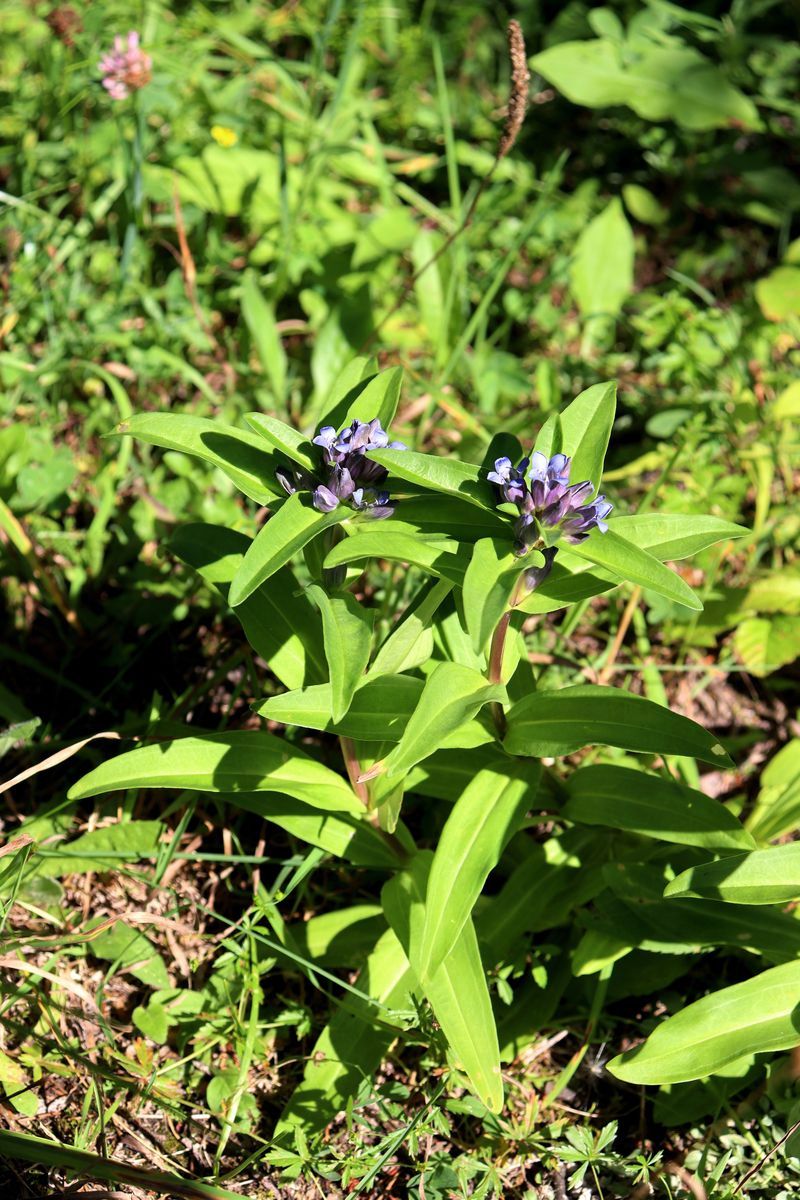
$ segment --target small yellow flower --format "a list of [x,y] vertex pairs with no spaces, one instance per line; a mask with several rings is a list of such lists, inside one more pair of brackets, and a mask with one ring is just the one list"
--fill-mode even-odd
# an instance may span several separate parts
[[210,130],[212,138],[222,147],[229,148],[235,145],[238,141],[238,134],[232,129],[228,127],[220,125],[213,125]]

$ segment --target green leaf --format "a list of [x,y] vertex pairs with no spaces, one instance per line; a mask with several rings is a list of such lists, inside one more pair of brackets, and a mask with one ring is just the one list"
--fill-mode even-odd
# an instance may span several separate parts
[[431,574],[445,578],[458,585],[462,584],[468,563],[468,550],[453,539],[432,535],[422,536],[410,527],[404,528],[401,522],[392,520],[388,528],[369,526],[356,530],[330,550],[325,559],[324,567],[329,568],[354,562],[372,559],[410,563]]
[[601,479],[604,461],[616,412],[616,382],[595,384],[578,395],[559,415],[562,433],[562,452],[571,457],[570,479],[573,484],[589,480],[597,491]]
[[[397,869],[398,856],[372,823],[364,819],[362,810],[357,816],[342,812],[323,812],[289,796],[262,792],[236,795],[236,805],[278,826],[299,839],[356,865],[384,869]],[[407,850],[414,852],[414,842],[401,825],[398,831]]]
[[242,291],[242,314],[258,353],[262,366],[270,381],[275,400],[280,404],[284,398],[286,369],[287,362],[285,351],[277,328],[273,306],[266,301],[261,293],[255,272],[248,269],[245,273]]
[[330,392],[315,422],[315,427],[333,426],[338,430],[344,425],[347,412],[367,385],[378,373],[377,359],[373,357],[357,356],[348,361],[333,382]]
[[349,708],[356,689],[362,681],[370,656],[374,615],[374,611],[366,609],[348,592],[330,596],[318,585],[310,585],[306,592],[319,609],[322,616],[324,643],[331,687],[332,717],[335,724],[341,722]]
[[292,1095],[278,1123],[272,1138],[278,1142],[298,1126],[307,1136],[327,1126],[346,1107],[348,1102],[375,1073],[398,1031],[391,1024],[391,1009],[408,1007],[408,994],[413,982],[406,955],[394,933],[388,929],[376,943],[357,979],[357,988],[374,1001],[373,1005],[350,994],[337,1010],[317,1041],[308,1057],[302,1080]]
[[292,796],[316,808],[360,814],[363,810],[345,780],[295,747],[266,732],[254,730],[201,734],[141,747],[104,762],[70,788],[69,797],[75,800],[127,788],[161,787],[229,794],[259,792],[277,792]]
[[800,656],[800,616],[777,616],[772,618],[760,617],[748,618],[739,624],[734,634],[733,643],[737,656],[750,673],[759,677],[767,676]]
[[[290,568],[285,565],[271,576],[268,586],[260,585],[235,611],[250,645],[261,656],[278,679],[289,688],[297,688],[325,677],[326,665],[322,649],[322,632],[320,619]],[[195,569],[208,584],[214,587],[227,599],[231,583],[252,541],[244,535],[222,527],[205,524],[188,524],[178,528],[171,538],[170,547],[176,555]]]
[[767,319],[777,322],[781,322],[800,315],[800,267],[783,264],[755,284],[755,293],[758,304]]
[[693,897],[713,899],[747,905],[784,904],[800,898],[800,843],[790,843],[723,858],[687,869],[668,884],[664,892],[665,897]]
[[315,453],[315,447],[307,437],[291,426],[267,414],[259,412],[245,413],[245,419],[251,427],[273,447],[306,470],[314,471],[319,468],[320,455]]
[[362,959],[374,948],[377,939],[387,930],[381,905],[371,903],[361,903],[347,907],[320,914],[303,923],[297,923],[294,928],[297,944],[302,952],[325,966],[352,969],[353,963]]
[[756,803],[747,823],[750,830],[759,841],[769,840],[794,831],[800,824],[800,738],[795,738],[781,749],[768,763],[761,776],[761,787]]
[[387,450],[370,451],[369,458],[388,468],[390,479],[404,480],[419,487],[455,496],[483,508],[495,510],[497,501],[490,484],[483,478],[479,467],[452,459],[406,450]]
[[[496,1028],[483,967],[472,922],[468,918],[438,970],[424,985],[424,993],[458,1064],[463,1068],[476,1095],[493,1112],[500,1112],[503,1104],[503,1093]],[[382,898],[387,919],[404,949],[414,974],[419,981],[420,949],[425,916],[424,901],[432,856],[426,851],[414,856],[410,871],[399,872],[383,889]]]
[[490,872],[495,868],[508,842],[520,827],[526,812],[534,802],[540,775],[538,764],[498,762],[495,768],[480,771],[457,801],[446,821],[432,861],[425,900],[425,915],[418,966],[420,979],[424,982],[438,970],[471,914]]
[[0,1049],[0,1083],[7,1099],[15,1111],[29,1117],[35,1117],[39,1107],[39,1097],[35,1089],[29,1087],[30,1082],[28,1075],[21,1065],[4,1051]]
[[380,647],[368,672],[369,678],[387,675],[393,675],[420,665],[431,657],[433,640],[430,627],[436,612],[452,590],[453,585],[449,580],[427,581]]
[[406,675],[367,678],[355,692],[348,710],[338,722],[333,720],[333,697],[331,684],[318,685],[273,697],[255,707],[256,713],[268,720],[330,732],[365,741],[398,742],[423,691],[423,681]]
[[[142,932],[119,919],[110,927],[101,931],[88,942],[90,953],[94,956],[116,964],[116,970],[132,975],[148,986],[156,988],[168,988],[169,980],[164,962],[153,944]],[[99,918],[88,927],[100,922]]]
[[[634,241],[632,232],[619,199],[615,197],[600,214],[589,223],[577,239],[570,271],[570,282],[573,295],[584,318],[603,316],[616,317],[633,288]],[[576,483],[581,481],[576,474]]]
[[222,425],[215,420],[169,412],[136,414],[117,426],[118,433],[131,435],[150,444],[186,453],[203,460],[222,470],[243,493],[258,504],[266,504],[283,493],[275,479],[275,471],[280,461],[265,450],[263,440],[253,434]]
[[523,568],[522,563],[512,554],[509,543],[483,537],[475,544],[463,584],[463,603],[467,626],[475,652],[480,653],[492,634],[500,618],[507,608],[511,591]]
[[671,754],[695,758],[719,766],[732,766],[731,760],[725,750],[711,734],[687,718],[651,701],[615,688],[591,685],[578,685],[554,691],[536,693],[519,700],[507,714],[508,731],[503,744],[509,753],[539,757],[571,754],[585,746],[606,744],[643,753]]
[[759,126],[758,112],[753,102],[729,82],[722,72],[694,48],[682,45],[663,45],[639,41],[633,53],[625,53],[613,39],[599,38],[594,40],[568,41],[549,47],[531,60],[532,67],[574,103],[594,108],[627,105],[640,116],[651,121],[674,120],[686,128],[700,130],[724,127],[735,123],[754,128]]
[[691,514],[674,514],[647,513],[634,515],[612,516],[608,518],[609,530],[661,560],[680,560],[691,556],[720,541],[741,537],[750,532],[745,527],[710,516]]
[[791,962],[768,970],[753,978],[715,992],[688,1006],[661,1024],[642,1046],[615,1058],[608,1065],[608,1070],[619,1079],[635,1084],[668,1084],[703,1078],[745,1055],[790,1049],[800,1044],[800,962]]
[[625,184],[622,189],[622,193],[625,204],[634,219],[648,225],[659,226],[665,223],[669,217],[669,209],[662,205],[650,191],[638,184]]
[[427,679],[422,693],[401,740],[384,762],[384,774],[388,779],[404,773],[436,750],[464,723],[472,719],[483,705],[492,701],[503,701],[506,695],[504,687],[498,684],[490,684],[478,672],[455,663],[442,662],[438,665]]
[[535,451],[542,453],[549,459],[555,454],[562,452],[563,436],[559,412],[552,412],[539,431],[534,446]]
[[702,611],[702,603],[689,586],[677,575],[649,553],[623,538],[609,527],[605,534],[595,529],[584,542],[570,547],[570,553],[613,571],[624,579],[656,592],[694,611]]
[[403,380],[403,368],[398,366],[381,372],[367,382],[365,386],[351,402],[341,425],[348,425],[356,419],[365,422],[377,418],[385,430],[389,431],[398,406]]
[[724,805],[700,792],[671,781],[632,769],[613,765],[594,765],[577,770],[567,784],[569,799],[561,811],[566,818],[579,823],[609,827],[679,844],[698,846],[713,850],[745,849],[755,845],[751,836]]
[[140,821],[136,820],[109,826],[88,832],[68,843],[62,843],[54,848],[51,844],[44,848],[47,853],[36,857],[36,874],[50,878],[59,878],[69,874],[98,873],[116,871],[123,865],[156,855],[164,827],[160,821]]
[[402,523],[403,527],[411,527],[425,534],[445,535],[461,542],[472,542],[484,537],[504,538],[510,545],[512,540],[511,523],[507,516],[485,509],[480,509],[474,504],[444,493],[404,497],[397,510],[397,520],[392,520],[392,526]]
[[350,514],[350,510],[340,504],[332,513],[322,513],[313,508],[308,497],[295,493],[289,497],[271,517],[253,540],[232,582],[228,599],[233,608],[238,606],[318,534],[343,520]]

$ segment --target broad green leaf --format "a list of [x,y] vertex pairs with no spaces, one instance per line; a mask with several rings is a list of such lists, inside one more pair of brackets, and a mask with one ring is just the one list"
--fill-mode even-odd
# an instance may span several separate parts
[[584,542],[570,547],[570,553],[613,571],[624,579],[656,592],[694,611],[702,611],[702,603],[692,590],[681,578],[648,552],[639,548],[609,528],[605,534],[595,529]]
[[482,538],[475,544],[463,584],[463,603],[467,626],[471,637],[474,650],[479,653],[485,646],[502,615],[508,606],[511,591],[522,570],[522,563],[512,553],[508,542],[502,542],[489,538]]
[[732,766],[728,754],[715,738],[695,722],[656,703],[616,688],[579,684],[556,691],[539,692],[519,700],[507,714],[508,730],[503,744],[509,753],[536,757],[568,755],[587,745],[610,745],[644,753],[671,754],[696,758],[718,766]]
[[[165,988],[169,986],[169,978],[162,958],[153,943],[138,929],[126,924],[121,918],[108,928],[104,929],[87,943],[91,954],[116,965],[117,970],[132,975],[146,985],[155,988]],[[98,918],[93,924],[99,924],[103,918]]]
[[266,504],[283,493],[275,478],[275,470],[280,464],[278,459],[266,450],[262,439],[253,434],[220,424],[215,420],[169,412],[135,414],[117,426],[117,432],[130,435],[153,445],[186,453],[208,462],[223,471],[244,494],[259,504]]
[[532,67],[574,103],[594,108],[625,105],[650,122],[673,119],[685,128],[703,130],[739,124],[753,128],[759,125],[758,111],[752,101],[730,83],[722,71],[691,46],[638,42],[635,53],[626,53],[613,39],[600,39],[562,42],[539,53],[531,61]]
[[[283,829],[298,839],[357,865],[383,869],[397,869],[397,853],[389,845],[379,830],[359,812],[358,816],[343,812],[323,812],[287,795],[261,792],[248,794],[237,794],[235,800],[236,806],[251,812]],[[414,852],[414,842],[400,825],[397,830],[409,852]]]
[[423,690],[423,681],[407,675],[387,676],[368,678],[355,692],[350,707],[339,722],[333,720],[333,696],[330,684],[318,685],[273,697],[254,707],[259,715],[269,720],[331,732],[365,741],[399,741]]
[[88,832],[70,842],[55,846],[51,843],[40,849],[34,864],[35,873],[50,878],[60,878],[69,874],[116,872],[123,865],[156,856],[164,827],[161,822],[136,820],[108,826]]
[[311,958],[328,967],[340,967],[349,969],[371,951],[378,939],[387,929],[381,905],[371,903],[362,903],[320,914],[303,923],[297,923],[292,926],[298,946]]
[[749,1054],[792,1049],[800,1043],[800,962],[791,962],[770,969],[752,978],[707,995],[663,1022],[640,1047],[614,1058],[607,1068],[616,1077],[632,1084],[663,1084],[683,1082],[708,1076],[730,1063]]
[[381,372],[366,383],[366,385],[352,401],[342,422],[342,426],[351,424],[354,420],[367,421],[378,418],[384,430],[389,431],[396,412],[400,397],[403,379],[403,368],[398,366]]
[[757,840],[764,841],[792,832],[800,825],[800,738],[795,738],[780,750],[768,763],[761,776],[761,788],[753,810],[747,822],[747,826]]
[[412,669],[430,658],[433,644],[430,629],[431,623],[437,611],[452,590],[452,583],[444,579],[427,582],[406,610],[398,624],[394,627],[378,650],[368,672],[368,678],[398,674],[404,670]]
[[293,427],[267,414],[259,412],[245,413],[247,423],[272,446],[305,469],[311,471],[317,470],[321,462],[321,451],[315,454],[316,448],[310,440]]
[[640,185],[633,183],[623,185],[622,193],[625,204],[634,219],[648,225],[659,226],[665,223],[669,217],[669,209],[660,203],[653,193]]
[[400,523],[426,534],[446,535],[462,542],[473,542],[483,537],[504,538],[510,545],[512,541],[512,523],[508,516],[486,509],[480,509],[475,505],[452,495],[439,493],[423,495],[412,495],[401,500],[397,509],[397,521],[393,520],[392,525]]
[[404,528],[401,522],[392,519],[389,528],[366,526],[355,531],[331,549],[324,560],[326,568],[372,559],[403,562],[418,566],[428,573],[445,578],[458,585],[462,583],[469,559],[467,549],[453,539],[432,535],[422,536],[410,527]]
[[376,943],[357,979],[357,988],[376,1002],[372,1005],[350,994],[342,1003],[320,1036],[308,1057],[302,1081],[292,1094],[273,1135],[274,1140],[281,1141],[297,1127],[307,1136],[323,1128],[347,1107],[348,1101],[359,1092],[365,1081],[372,1078],[398,1032],[391,1024],[392,1009],[408,1007],[408,994],[413,982],[406,955],[394,933],[388,929]]
[[620,535],[627,541],[647,551],[658,560],[679,560],[691,556],[720,541],[744,536],[749,532],[746,528],[714,517],[697,514],[671,514],[647,513],[639,515],[612,516],[608,518],[609,529]]
[[404,773],[436,750],[464,723],[474,717],[481,707],[491,701],[503,701],[506,695],[504,686],[489,683],[478,672],[455,663],[440,663],[426,680],[423,691],[400,742],[392,751],[384,763],[384,774],[388,779]]
[[259,792],[277,792],[292,796],[316,808],[361,814],[363,810],[345,779],[287,742],[264,731],[254,730],[217,733],[204,733],[140,747],[105,762],[87,774],[70,789],[69,798],[76,800],[127,788],[160,787],[228,794]]
[[270,381],[275,400],[280,404],[284,398],[286,368],[287,364],[286,355],[276,324],[274,309],[264,298],[260,290],[256,274],[250,270],[245,273],[242,289],[242,314],[266,374]]
[[[320,619],[289,567],[284,566],[271,576],[268,585],[260,585],[235,611],[250,645],[264,660],[275,675],[290,689],[325,678],[326,665],[322,647],[322,632]],[[244,535],[222,527],[204,524],[188,524],[178,528],[171,539],[170,547],[176,555],[195,569],[208,584],[214,587],[227,599],[231,583],[252,541]]]
[[322,513],[313,508],[308,497],[295,493],[289,497],[260,530],[248,549],[230,587],[229,602],[233,607],[237,607],[310,541],[320,533],[345,519],[350,513],[349,509],[341,505],[331,513]]
[[783,265],[778,267],[756,283],[755,288],[756,299],[762,312],[767,319],[778,322],[782,322],[800,315],[800,267],[789,265]]
[[329,393],[320,409],[314,427],[333,426],[338,430],[344,425],[346,414],[360,393],[378,373],[378,363],[375,357],[356,356],[348,361],[333,382]]
[[517,611],[524,613],[545,614],[609,591],[618,586],[620,581],[617,576],[609,572],[593,572],[588,569],[588,564],[575,560],[581,566],[577,572],[567,568],[563,550],[558,554],[549,575],[539,587],[516,606]]
[[800,898],[800,843],[789,843],[746,853],[729,856],[687,869],[668,884],[664,892],[665,897],[698,897],[748,905],[785,904]]
[[487,746],[476,747],[468,753],[446,749],[438,751],[413,768],[405,778],[406,792],[416,792],[424,796],[455,802],[479,771],[491,767],[497,757],[497,746]]
[[480,507],[492,510],[496,508],[497,501],[490,484],[482,478],[480,468],[452,459],[410,451],[391,450],[371,451],[368,457],[386,467],[389,472],[390,479],[399,479],[430,490],[456,496]]
[[420,978],[424,982],[436,973],[470,917],[488,876],[497,864],[508,842],[520,827],[525,814],[535,799],[540,773],[539,764],[498,762],[496,768],[479,772],[455,804],[444,826],[431,865],[425,901],[425,915],[418,966]]
[[347,712],[356,689],[362,681],[370,657],[374,612],[365,608],[348,592],[329,596],[320,585],[311,585],[307,590],[307,594],[317,606],[322,617],[325,653],[328,665],[332,706],[331,716],[334,722],[339,724]]
[[569,799],[561,810],[563,816],[579,823],[614,828],[680,844],[723,850],[744,849],[756,846],[752,837],[724,805],[700,792],[663,778],[616,765],[594,765],[577,770],[567,784]]
[[[468,918],[436,973],[425,982],[423,990],[458,1065],[462,1067],[479,1099],[493,1112],[500,1112],[503,1104],[503,1093],[496,1028],[484,971],[472,922]],[[424,902],[432,856],[427,851],[414,855],[410,870],[400,872],[383,888],[382,899],[387,919],[404,949],[414,975],[420,980],[420,954],[425,915]]]
[[[351,706],[340,723],[334,722],[332,716],[332,694],[330,684],[318,685],[273,697],[254,708],[265,719],[353,738],[361,742],[391,743],[400,741],[423,691],[423,681],[410,676],[396,675],[367,678],[362,686],[355,692]],[[484,744],[493,739],[481,722],[473,719],[463,721],[444,738],[442,745],[467,748]]]
[[770,618],[762,617],[748,618],[739,624],[734,634],[733,643],[737,656],[750,673],[759,677],[770,675],[781,667],[796,660],[800,655],[800,616],[775,616]]
[[563,449],[563,434],[559,412],[552,412],[539,431],[534,446],[535,451],[542,453],[549,459],[556,453],[561,453]]
[[603,465],[616,412],[616,382],[595,384],[576,397],[560,414],[562,437],[562,452],[571,458],[570,480],[573,484],[589,480],[596,490],[600,487]]
[[[578,237],[570,270],[570,281],[572,292],[585,319],[599,316],[616,317],[633,288],[634,241],[633,235],[619,199],[615,197],[599,215],[592,220]],[[575,482],[581,481],[576,473]]]
[[0,1081],[7,1100],[15,1111],[29,1117],[35,1117],[39,1107],[39,1097],[35,1088],[30,1087],[30,1081],[27,1073],[16,1060],[0,1049]]

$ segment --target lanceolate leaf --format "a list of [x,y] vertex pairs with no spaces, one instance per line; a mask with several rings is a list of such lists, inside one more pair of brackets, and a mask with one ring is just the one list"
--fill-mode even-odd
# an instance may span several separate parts
[[[459,1066],[464,1070],[477,1097],[493,1112],[502,1111],[503,1093],[496,1029],[484,971],[472,922],[468,919],[435,974],[424,983],[424,993]],[[419,979],[420,951],[425,912],[424,901],[431,858],[429,851],[414,856],[410,871],[399,872],[383,889],[382,898],[386,916],[405,951],[414,974]]]
[[689,868],[669,883],[664,892],[665,897],[698,897],[749,905],[784,904],[800,898],[800,843],[795,842],[746,853],[723,857],[715,861]]
[[388,469],[390,476],[430,490],[456,496],[484,508],[495,509],[497,501],[490,484],[481,477],[480,469],[476,466],[451,459],[410,451],[388,450],[370,452],[369,458],[380,463]]
[[348,1102],[375,1073],[396,1034],[390,1020],[393,1008],[406,1008],[413,979],[406,956],[394,933],[388,929],[376,943],[357,979],[357,988],[375,1001],[374,1005],[350,995],[340,1006],[320,1036],[308,1058],[302,1081],[294,1091],[272,1137],[278,1140],[298,1126],[306,1134],[323,1128],[345,1109]]
[[570,754],[586,745],[607,744],[635,751],[693,757],[719,766],[732,764],[727,753],[714,737],[693,721],[658,704],[619,689],[592,685],[579,685],[556,691],[536,693],[517,702],[508,713],[508,731],[504,744],[508,753],[538,757]]
[[332,715],[333,701],[331,684],[315,686],[273,697],[257,706],[255,710],[263,717],[286,724],[333,732],[365,741],[399,741],[423,690],[423,681],[408,675],[386,676],[366,680],[354,695],[349,709],[339,722],[335,722]]
[[319,467],[322,452],[315,454],[316,449],[308,438],[291,426],[267,414],[256,412],[244,414],[248,424],[272,446],[305,469],[312,471]]
[[349,707],[356,689],[363,678],[370,655],[374,612],[364,608],[349,592],[330,596],[318,584],[308,587],[308,594],[322,614],[325,654],[328,663],[332,702],[332,718],[335,724],[342,720]]
[[72,787],[70,797],[77,800],[122,789],[146,787],[159,787],[235,795],[239,792],[277,792],[292,796],[316,808],[360,814],[364,811],[344,779],[297,748],[266,732],[253,730],[194,735],[167,742],[148,745],[120,755],[98,766]]
[[584,542],[570,547],[570,553],[586,559],[602,567],[607,567],[625,579],[656,592],[695,611],[702,611],[702,603],[688,585],[677,575],[651,554],[623,538],[610,528],[604,534],[595,529]]
[[485,537],[504,539],[510,551],[512,541],[511,524],[507,516],[485,509],[478,508],[475,504],[445,493],[414,495],[402,499],[397,510],[397,518],[404,527],[410,527],[423,533],[443,535],[456,539],[460,542],[473,542]]
[[476,542],[463,583],[463,602],[467,625],[475,651],[479,653],[483,649],[502,615],[508,606],[510,593],[522,570],[522,564],[513,554],[509,543],[489,538],[483,538]]
[[430,657],[433,645],[430,627],[436,612],[453,589],[449,580],[427,581],[401,619],[380,647],[369,670],[369,678],[398,673],[419,665]]
[[383,428],[388,431],[394,418],[400,397],[403,378],[403,367],[394,367],[381,372],[367,383],[351,403],[341,424],[346,425],[355,420],[366,422],[376,418],[380,421]]
[[685,559],[720,541],[745,536],[749,531],[743,527],[711,516],[695,514],[669,514],[648,513],[608,517],[609,528],[629,542],[645,550],[660,561]]
[[117,427],[117,432],[130,435],[150,444],[183,452],[208,462],[222,470],[245,495],[263,505],[282,493],[274,474],[280,461],[265,449],[263,441],[254,434],[223,425],[210,419],[168,412],[135,414]]
[[367,384],[378,375],[378,362],[374,357],[357,356],[347,363],[335,380],[328,395],[315,420],[315,428],[325,426],[333,426],[338,430],[343,426],[347,413]]
[[[389,845],[379,830],[360,813],[356,816],[346,812],[324,812],[288,795],[263,792],[238,793],[235,798],[236,805],[278,826],[299,839],[356,865],[384,869],[395,869],[398,864],[398,855]],[[408,851],[413,852],[414,842],[401,824],[396,831]]]
[[520,827],[526,812],[534,801],[540,774],[539,764],[527,763],[523,764],[499,761],[494,769],[479,772],[456,803],[446,822],[432,861],[425,901],[425,917],[418,968],[422,979],[426,980],[437,971],[470,916],[489,874],[497,864],[509,840]]
[[378,528],[373,525],[365,525],[334,546],[325,558],[325,566],[330,568],[352,562],[373,559],[410,563],[431,574],[445,578],[458,585],[462,583],[469,560],[468,549],[452,539],[432,535],[424,536],[392,519],[389,528]]
[[593,483],[596,490],[599,486],[605,457],[615,416],[616,404],[616,382],[594,384],[574,399],[560,414],[562,437],[562,452],[571,457],[570,483],[576,484],[588,480]]
[[385,760],[384,769],[386,777],[394,777],[405,772],[439,748],[463,723],[470,720],[485,703],[505,699],[505,689],[500,685],[490,684],[478,672],[454,663],[440,663],[428,678],[417,705],[400,742]]
[[768,970],[753,978],[715,992],[688,1006],[659,1026],[643,1045],[613,1059],[607,1069],[618,1078],[633,1084],[660,1084],[675,1083],[706,1077],[744,1055],[790,1049],[800,1044],[800,962],[794,961]]
[[629,768],[611,765],[593,765],[576,771],[567,783],[570,798],[562,808],[562,815],[579,823],[609,827],[676,843],[722,850],[743,849],[756,846],[751,836],[724,805],[700,792],[666,779]]
[[272,515],[251,544],[232,582],[229,595],[229,603],[235,607],[247,599],[254,591],[284,565],[315,536],[350,515],[350,510],[341,505],[331,513],[322,513],[313,508],[308,497],[295,493]]
[[[296,688],[325,678],[326,664],[321,645],[321,621],[289,567],[285,566],[272,576],[268,586],[260,586],[235,610],[250,645],[267,663],[274,674],[289,688]],[[232,581],[251,542],[245,535],[222,527],[205,524],[190,524],[179,527],[171,539],[170,547],[177,556],[194,568],[209,585],[214,586],[226,599]]]

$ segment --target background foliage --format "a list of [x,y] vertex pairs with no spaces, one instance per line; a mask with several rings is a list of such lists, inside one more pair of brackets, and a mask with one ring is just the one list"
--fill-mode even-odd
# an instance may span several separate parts
[[[181,537],[197,521],[249,535],[267,497],[250,478],[247,502],[217,464],[110,434],[121,420],[169,410],[246,429],[242,414],[258,410],[304,429],[318,423],[340,371],[360,352],[406,370],[394,432],[414,448],[479,463],[498,429],[530,442],[546,418],[591,384],[617,378],[620,394],[604,485],[620,512],[704,513],[748,527],[748,537],[704,550],[678,571],[706,602],[700,615],[638,585],[528,624],[527,651],[552,688],[592,683],[626,686],[709,727],[737,763],[733,773],[681,761],[680,781],[724,801],[760,843],[791,841],[798,815],[797,668],[800,616],[795,486],[800,253],[797,243],[797,30],[794,12],[772,3],[560,5],[321,4],[262,5],[4,4],[0,53],[3,286],[0,421],[0,550],[4,593],[0,741],[8,778],[87,736],[168,737],[187,724],[219,731],[253,728],[252,702],[280,686],[251,652],[215,584],[182,564]],[[796,1064],[785,1052],[735,1062],[710,1078],[645,1093],[610,1078],[604,1061],[670,1013],[715,988],[796,959],[794,918],[779,887],[766,908],[719,904],[720,881],[688,866],[668,887],[690,899],[669,904],[636,835],[596,830],[577,789],[560,815],[513,845],[491,894],[512,896],[530,855],[554,890],[499,952],[491,978],[510,1100],[500,1116],[446,1082],[444,1045],[426,1012],[420,1036],[395,1042],[377,1077],[342,1084],[344,1113],[326,1136],[307,1112],[288,1141],[275,1128],[332,1011],[355,987],[353,969],[382,929],[374,887],[326,853],[210,796],[136,791],[68,802],[68,785],[116,748],[102,740],[6,792],[0,1077],[7,1155],[34,1195],[47,1181],[18,1166],[36,1135],[97,1155],[250,1192],[266,1177],[298,1196],[312,1175],[327,1193],[529,1195],[537,1186],[622,1195],[647,1182],[662,1196],[695,1173],[711,1196],[725,1196],[797,1120]],[[416,282],[414,274],[460,225],[492,166],[509,85],[503,16],[521,19],[530,51],[532,108],[517,144],[479,195],[470,226]],[[136,27],[154,61],[153,81],[131,102],[113,103],[100,87],[96,63],[115,33]],[[408,572],[383,566],[369,573],[364,591],[380,627],[410,596]],[[756,1195],[790,1195],[799,1169],[790,1137],[750,1182]],[[414,831],[434,843],[444,812],[422,802]],[[574,756],[582,771],[631,768],[626,757]],[[669,924],[680,903],[694,904],[692,939]],[[621,879],[600,878],[610,845],[627,865]],[[526,997],[524,1030],[502,1021]],[[557,1008],[541,1004],[562,971]],[[81,1165],[56,1151],[53,1169]]]

